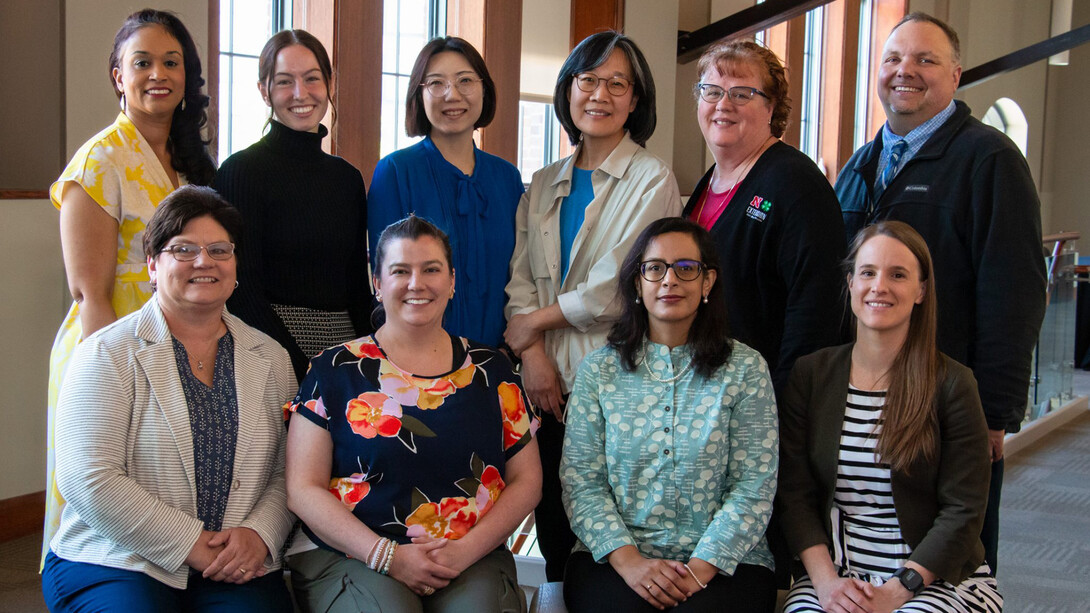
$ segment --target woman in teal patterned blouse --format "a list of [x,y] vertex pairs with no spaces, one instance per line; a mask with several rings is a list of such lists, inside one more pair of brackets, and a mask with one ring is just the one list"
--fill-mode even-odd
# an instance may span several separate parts
[[565,600],[570,611],[625,610],[719,611],[729,602],[731,611],[772,612],[775,600],[773,561],[764,535],[775,495],[778,460],[778,427],[774,394],[766,363],[755,350],[729,338],[717,256],[707,231],[682,217],[654,221],[641,234],[622,265],[618,289],[626,311],[610,332],[608,346],[589,354],[580,367],[569,404],[561,470],[565,506],[579,541],[566,569]]

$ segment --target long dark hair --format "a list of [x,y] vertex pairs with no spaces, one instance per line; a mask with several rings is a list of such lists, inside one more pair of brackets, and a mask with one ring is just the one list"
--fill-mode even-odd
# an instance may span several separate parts
[[443,52],[450,51],[461,54],[482,81],[482,112],[473,127],[480,128],[488,126],[494,118],[496,110],[496,87],[483,58],[473,45],[459,37],[446,36],[432,39],[419,52],[410,75],[406,98],[406,117],[405,122],[406,134],[411,137],[430,135],[432,126],[426,115],[422,98],[424,90],[423,86],[427,65],[433,57]]
[[272,83],[277,58],[280,51],[287,47],[294,45],[299,45],[310,51],[314,56],[325,83],[327,97],[332,113],[332,123],[336,122],[337,111],[333,100],[331,87],[333,72],[332,65],[327,51],[322,43],[310,33],[301,29],[279,31],[269,39],[263,47],[259,57],[258,72],[259,83],[263,84],[271,102]]
[[[641,350],[648,336],[649,325],[646,307],[636,302],[640,263],[652,240],[661,235],[676,232],[691,236],[699,248],[700,258],[708,270],[720,270],[717,253],[710,235],[704,228],[692,221],[681,217],[668,217],[651,222],[640,234],[622,263],[619,273],[618,294],[623,306],[623,312],[609,332],[608,343],[620,354],[623,367],[629,371],[634,370]],[[733,343],[730,337],[722,282],[717,278],[709,291],[707,304],[700,304],[690,329],[687,344],[691,346],[695,371],[704,377],[711,377],[717,369],[730,359]]]
[[183,102],[174,109],[167,145],[171,158],[171,166],[185,177],[189,183],[199,185],[211,185],[215,175],[215,165],[206,147],[211,141],[203,139],[201,132],[208,122],[207,109],[211,98],[200,91],[204,84],[199,53],[191,35],[178,17],[171,12],[152,9],[143,9],[128,16],[115,36],[113,47],[109,59],[108,74],[112,88],[120,100],[122,94],[117,88],[113,73],[114,69],[120,69],[122,49],[132,35],[142,28],[154,25],[162,26],[182,46],[185,81]]
[[881,428],[878,435],[877,450],[880,458],[896,470],[906,471],[915,460],[933,461],[938,451],[937,438],[938,424],[935,403],[940,381],[943,376],[941,358],[936,344],[937,312],[932,260],[926,242],[910,225],[897,221],[882,221],[862,229],[854,238],[845,265],[848,270],[849,285],[854,274],[857,254],[867,241],[879,235],[895,239],[909,249],[918,262],[920,279],[924,286],[923,302],[913,306],[906,339],[897,354],[888,374],[888,387]]
[[639,145],[644,146],[655,130],[657,120],[656,109],[656,89],[649,65],[636,43],[623,34],[613,31],[607,31],[594,34],[581,41],[570,54],[562,66],[555,85],[553,98],[555,114],[568,135],[570,143],[575,146],[582,136],[571,115],[569,93],[575,75],[595,68],[606,62],[614,49],[621,49],[633,71],[633,93],[636,98],[636,107],[629,115],[623,127],[629,132],[629,136]]

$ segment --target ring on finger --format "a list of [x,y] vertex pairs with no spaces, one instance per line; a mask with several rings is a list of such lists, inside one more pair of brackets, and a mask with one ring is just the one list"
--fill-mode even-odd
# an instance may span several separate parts
[[422,588],[422,591],[423,595],[428,596],[432,595],[435,591],[433,587],[426,585]]
[[247,574],[249,571],[247,569],[240,567],[239,569],[238,567],[238,571],[244,574]]
[[643,587],[649,591],[654,587],[653,584],[648,584]]

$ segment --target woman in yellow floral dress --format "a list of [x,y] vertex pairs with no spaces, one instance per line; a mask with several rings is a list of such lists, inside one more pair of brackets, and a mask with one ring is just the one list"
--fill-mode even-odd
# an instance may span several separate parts
[[443,314],[456,287],[447,235],[421,218],[410,217],[386,228],[376,245],[376,292],[387,318],[374,335],[328,349],[314,358],[295,401],[291,404],[286,467],[289,507],[305,524],[286,554],[297,602],[304,611],[370,611],[381,610],[441,612],[525,610],[512,556],[503,543],[540,499],[541,471],[534,433],[537,423],[509,361],[497,350],[448,334],[442,327]]
[[47,494],[42,556],[48,552],[49,542],[58,527],[64,502],[56,487],[53,439],[56,402],[69,358],[79,342],[97,330],[140,308],[153,294],[141,245],[144,228],[161,200],[182,183],[209,185],[216,169],[199,132],[207,119],[208,96],[202,93],[201,63],[194,41],[182,22],[172,13],[146,9],[129,16],[116,35],[110,59],[110,76],[122,110],[114,123],[87,141],[77,152],[49,191],[52,202],[60,211],[61,240],[69,288],[75,300],[57,334],[50,357],[47,445]]

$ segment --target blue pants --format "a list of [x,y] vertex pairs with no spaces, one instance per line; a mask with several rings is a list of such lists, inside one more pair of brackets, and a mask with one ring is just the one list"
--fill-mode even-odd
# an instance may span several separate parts
[[47,555],[42,575],[42,590],[47,606],[52,613],[72,612],[89,613],[124,611],[135,613],[181,613],[189,611],[210,612],[228,612],[241,611],[292,613],[291,598],[284,583],[282,573],[278,571],[240,585],[218,582],[202,578],[199,573],[190,574],[186,590],[172,588],[140,572],[117,569],[89,563],[72,562],[58,557],[51,551]]

